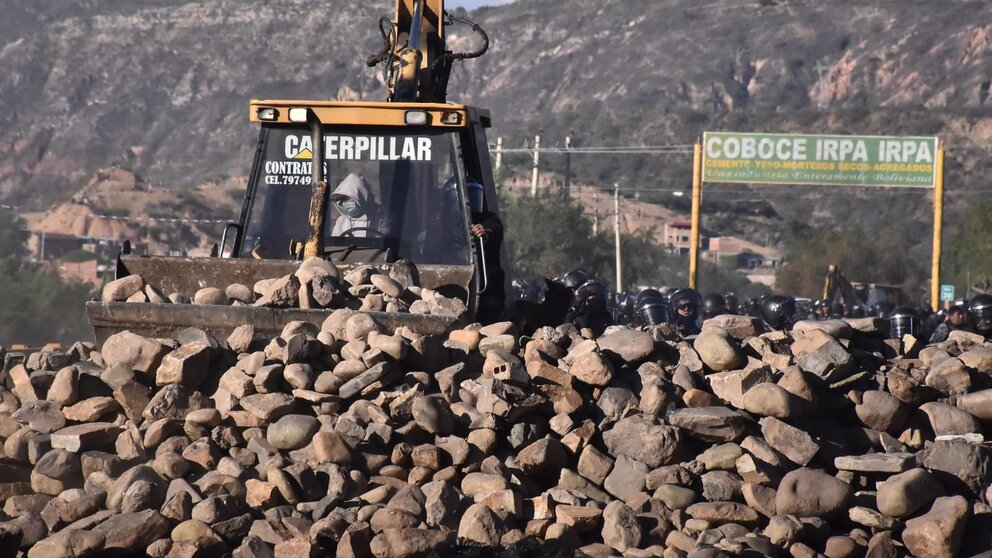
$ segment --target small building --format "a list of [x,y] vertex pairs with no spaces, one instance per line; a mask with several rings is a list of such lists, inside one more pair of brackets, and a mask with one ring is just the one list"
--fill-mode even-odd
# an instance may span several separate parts
[[[663,244],[671,253],[681,255],[688,254],[691,246],[691,221],[675,220],[675,221],[665,221],[663,232]],[[703,246],[703,240],[701,236],[699,245]]]

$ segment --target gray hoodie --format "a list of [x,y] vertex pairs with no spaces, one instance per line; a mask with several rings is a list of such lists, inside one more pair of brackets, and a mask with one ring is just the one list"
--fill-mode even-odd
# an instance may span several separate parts
[[368,236],[367,229],[374,229],[377,224],[379,209],[378,204],[372,199],[370,186],[362,175],[351,173],[345,177],[331,194],[331,202],[336,204],[347,199],[353,200],[358,203],[361,213],[358,217],[350,217],[342,213],[336,220],[332,231],[331,236],[339,236],[350,229],[358,229],[351,232],[348,236],[361,237]]

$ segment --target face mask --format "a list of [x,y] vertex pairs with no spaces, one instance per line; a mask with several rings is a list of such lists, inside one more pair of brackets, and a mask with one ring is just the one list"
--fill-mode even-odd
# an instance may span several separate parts
[[356,218],[362,215],[360,204],[357,201],[349,199],[337,203],[338,209],[345,215],[351,218]]

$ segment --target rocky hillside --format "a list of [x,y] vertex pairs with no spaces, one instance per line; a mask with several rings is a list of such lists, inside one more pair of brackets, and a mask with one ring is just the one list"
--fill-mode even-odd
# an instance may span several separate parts
[[[942,135],[948,141],[951,214],[973,193],[952,193],[983,188],[992,123],[987,106],[991,78],[988,27],[976,17],[985,4],[965,0],[936,8],[933,3],[879,2],[867,7],[858,2],[633,0],[529,0],[508,6],[477,10],[473,15],[495,38],[491,54],[456,69],[451,97],[491,107],[507,145],[520,145],[541,128],[553,144],[573,129],[578,145],[689,144],[701,131],[718,129]],[[383,98],[377,74],[364,68],[364,57],[379,47],[376,18],[391,11],[389,1],[352,2],[329,9],[301,0],[260,1],[94,0],[73,2],[58,11],[7,1],[8,16],[0,29],[0,98],[9,109],[0,113],[0,199],[42,207],[69,196],[99,169],[115,163],[133,169],[153,182],[178,187],[221,176],[245,175],[255,132],[247,122],[246,106],[250,97]],[[826,222],[840,215],[870,227],[885,219],[926,218],[930,205],[924,195],[875,196],[864,192],[819,197],[820,191],[802,190],[799,196],[767,196],[779,215],[813,215]],[[679,158],[580,157],[573,165],[580,181],[611,183],[618,179],[647,188],[686,184],[690,166]],[[470,39],[456,36],[456,46]]]

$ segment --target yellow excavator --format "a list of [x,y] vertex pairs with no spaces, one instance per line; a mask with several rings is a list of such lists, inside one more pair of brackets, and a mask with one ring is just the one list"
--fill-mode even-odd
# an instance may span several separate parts
[[902,305],[903,299],[901,287],[876,283],[850,282],[836,265],[830,264],[824,280],[823,300],[840,302],[846,306],[857,304],[863,304],[868,310],[877,304],[881,304],[891,309]]
[[[488,280],[482,243],[470,234],[472,210],[499,215],[486,134],[491,122],[489,111],[446,101],[448,80],[453,62],[482,56],[489,47],[489,38],[479,26],[445,12],[443,0],[396,0],[395,17],[379,20],[384,42],[382,51],[368,58],[368,66],[382,66],[389,95],[386,102],[360,102],[251,99],[249,119],[261,126],[240,218],[227,226],[211,258],[140,256],[124,253],[118,259],[117,278],[137,274],[164,292],[191,295],[204,287],[224,288],[231,283],[254,285],[256,281],[292,274],[306,258],[323,258],[333,261],[342,273],[359,264],[388,265],[403,259],[416,264],[422,286],[462,300],[470,311],[461,320],[472,319]],[[112,334],[125,329],[148,336],[166,337],[191,326],[222,335],[245,323],[254,324],[257,333],[275,335],[290,321],[301,320],[321,324],[330,310],[93,301],[87,304],[87,314],[99,344]],[[452,325],[453,317],[377,312],[375,317],[386,326],[404,325],[425,333],[438,333]],[[477,50],[453,53],[446,47],[446,27],[465,24],[478,35]]]

